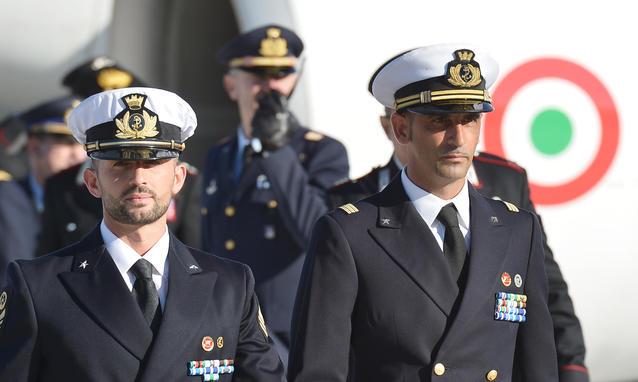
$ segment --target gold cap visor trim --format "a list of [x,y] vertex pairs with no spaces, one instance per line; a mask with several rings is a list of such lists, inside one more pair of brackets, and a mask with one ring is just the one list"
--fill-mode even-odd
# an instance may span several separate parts
[[114,142],[100,142],[98,141],[85,144],[85,151],[90,152],[97,151],[105,149],[133,147],[152,148],[157,148],[181,151],[185,150],[185,143],[180,143],[173,141],[159,141],[144,140],[140,141]]
[[62,135],[73,135],[67,124],[61,123],[46,123],[44,124],[36,124],[31,127],[30,132],[33,133],[59,134]]
[[488,90],[449,90],[429,91],[425,91],[409,96],[400,98],[396,100],[394,106],[396,110],[419,104],[424,104],[443,101],[458,100],[462,101],[467,100],[472,100],[491,103],[492,99]]
[[296,57],[252,57],[247,57],[238,58],[234,59],[229,62],[229,67],[233,68],[244,67],[293,67],[297,64],[298,60]]

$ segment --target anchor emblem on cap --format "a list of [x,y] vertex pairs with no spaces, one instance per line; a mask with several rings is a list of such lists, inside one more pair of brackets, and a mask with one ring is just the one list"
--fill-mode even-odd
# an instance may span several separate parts
[[454,86],[458,87],[467,88],[476,86],[481,83],[481,73],[479,65],[476,61],[472,61],[475,54],[471,50],[464,49],[453,52],[459,58],[448,63],[448,82]]

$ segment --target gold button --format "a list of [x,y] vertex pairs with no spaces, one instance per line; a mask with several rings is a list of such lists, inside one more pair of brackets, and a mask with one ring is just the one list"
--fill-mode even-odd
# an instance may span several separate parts
[[498,374],[496,370],[490,370],[486,375],[486,380],[491,382],[496,380]]
[[227,217],[231,217],[235,215],[235,208],[231,205],[230,205],[225,208],[225,214]]
[[278,206],[278,202],[275,200],[270,200],[267,204],[268,208],[274,209],[275,208]]
[[441,363],[436,363],[433,370],[435,375],[440,376],[442,376],[445,372],[445,366]]
[[208,212],[207,208],[206,207],[202,207],[204,208],[201,208],[201,214],[204,216],[206,216]]
[[232,251],[235,247],[235,242],[232,240],[227,240],[225,243],[225,247],[228,251]]

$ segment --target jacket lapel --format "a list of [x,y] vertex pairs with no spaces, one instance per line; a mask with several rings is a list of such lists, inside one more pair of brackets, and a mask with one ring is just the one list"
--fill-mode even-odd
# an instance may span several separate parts
[[81,249],[75,257],[72,271],[63,273],[59,276],[69,292],[87,313],[94,320],[119,343],[139,359],[143,359],[152,341],[152,333],[140,310],[111,257],[105,249],[98,226],[78,244]]
[[379,203],[378,225],[368,230],[373,237],[408,276],[429,296],[445,315],[449,316],[458,293],[458,287],[452,277],[445,259],[439,246],[428,227],[409,200],[403,188],[400,177],[396,176],[390,184],[377,196]]
[[457,315],[449,330],[450,340],[458,333],[463,333],[462,327],[469,322],[477,312],[487,301],[493,304],[495,297],[493,293],[496,284],[500,279],[500,275],[507,252],[511,237],[511,228],[501,224],[501,219],[485,198],[480,195],[471,185],[469,190],[471,215],[470,219],[471,243],[466,286]]
[[216,272],[203,271],[186,246],[180,242],[171,234],[170,249],[168,258],[169,264],[169,283],[168,293],[160,327],[144,368],[141,372],[140,381],[152,381],[161,380],[164,374],[169,373],[166,366],[173,364],[173,360],[182,356],[188,346],[201,342],[201,338],[197,339],[192,338],[197,334],[205,318],[209,317],[207,313],[208,307],[212,300],[212,296],[217,276]]

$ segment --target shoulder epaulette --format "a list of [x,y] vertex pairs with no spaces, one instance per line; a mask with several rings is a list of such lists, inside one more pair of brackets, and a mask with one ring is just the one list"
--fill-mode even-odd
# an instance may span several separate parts
[[481,152],[474,156],[474,160],[478,160],[478,161],[486,163],[500,166],[507,167],[521,173],[525,171],[521,166],[514,162],[493,154]]
[[0,170],[0,181],[8,181],[12,179],[12,175],[6,171]]
[[518,207],[511,203],[503,200],[500,201],[503,202],[505,204],[509,211],[514,212],[519,212],[519,211]]
[[304,140],[305,139],[309,141],[319,141],[323,139],[324,137],[324,135],[317,132],[312,131],[308,131],[304,136]]
[[339,208],[349,215],[352,214],[359,212],[358,208],[353,205],[354,204],[349,203],[339,207]]

